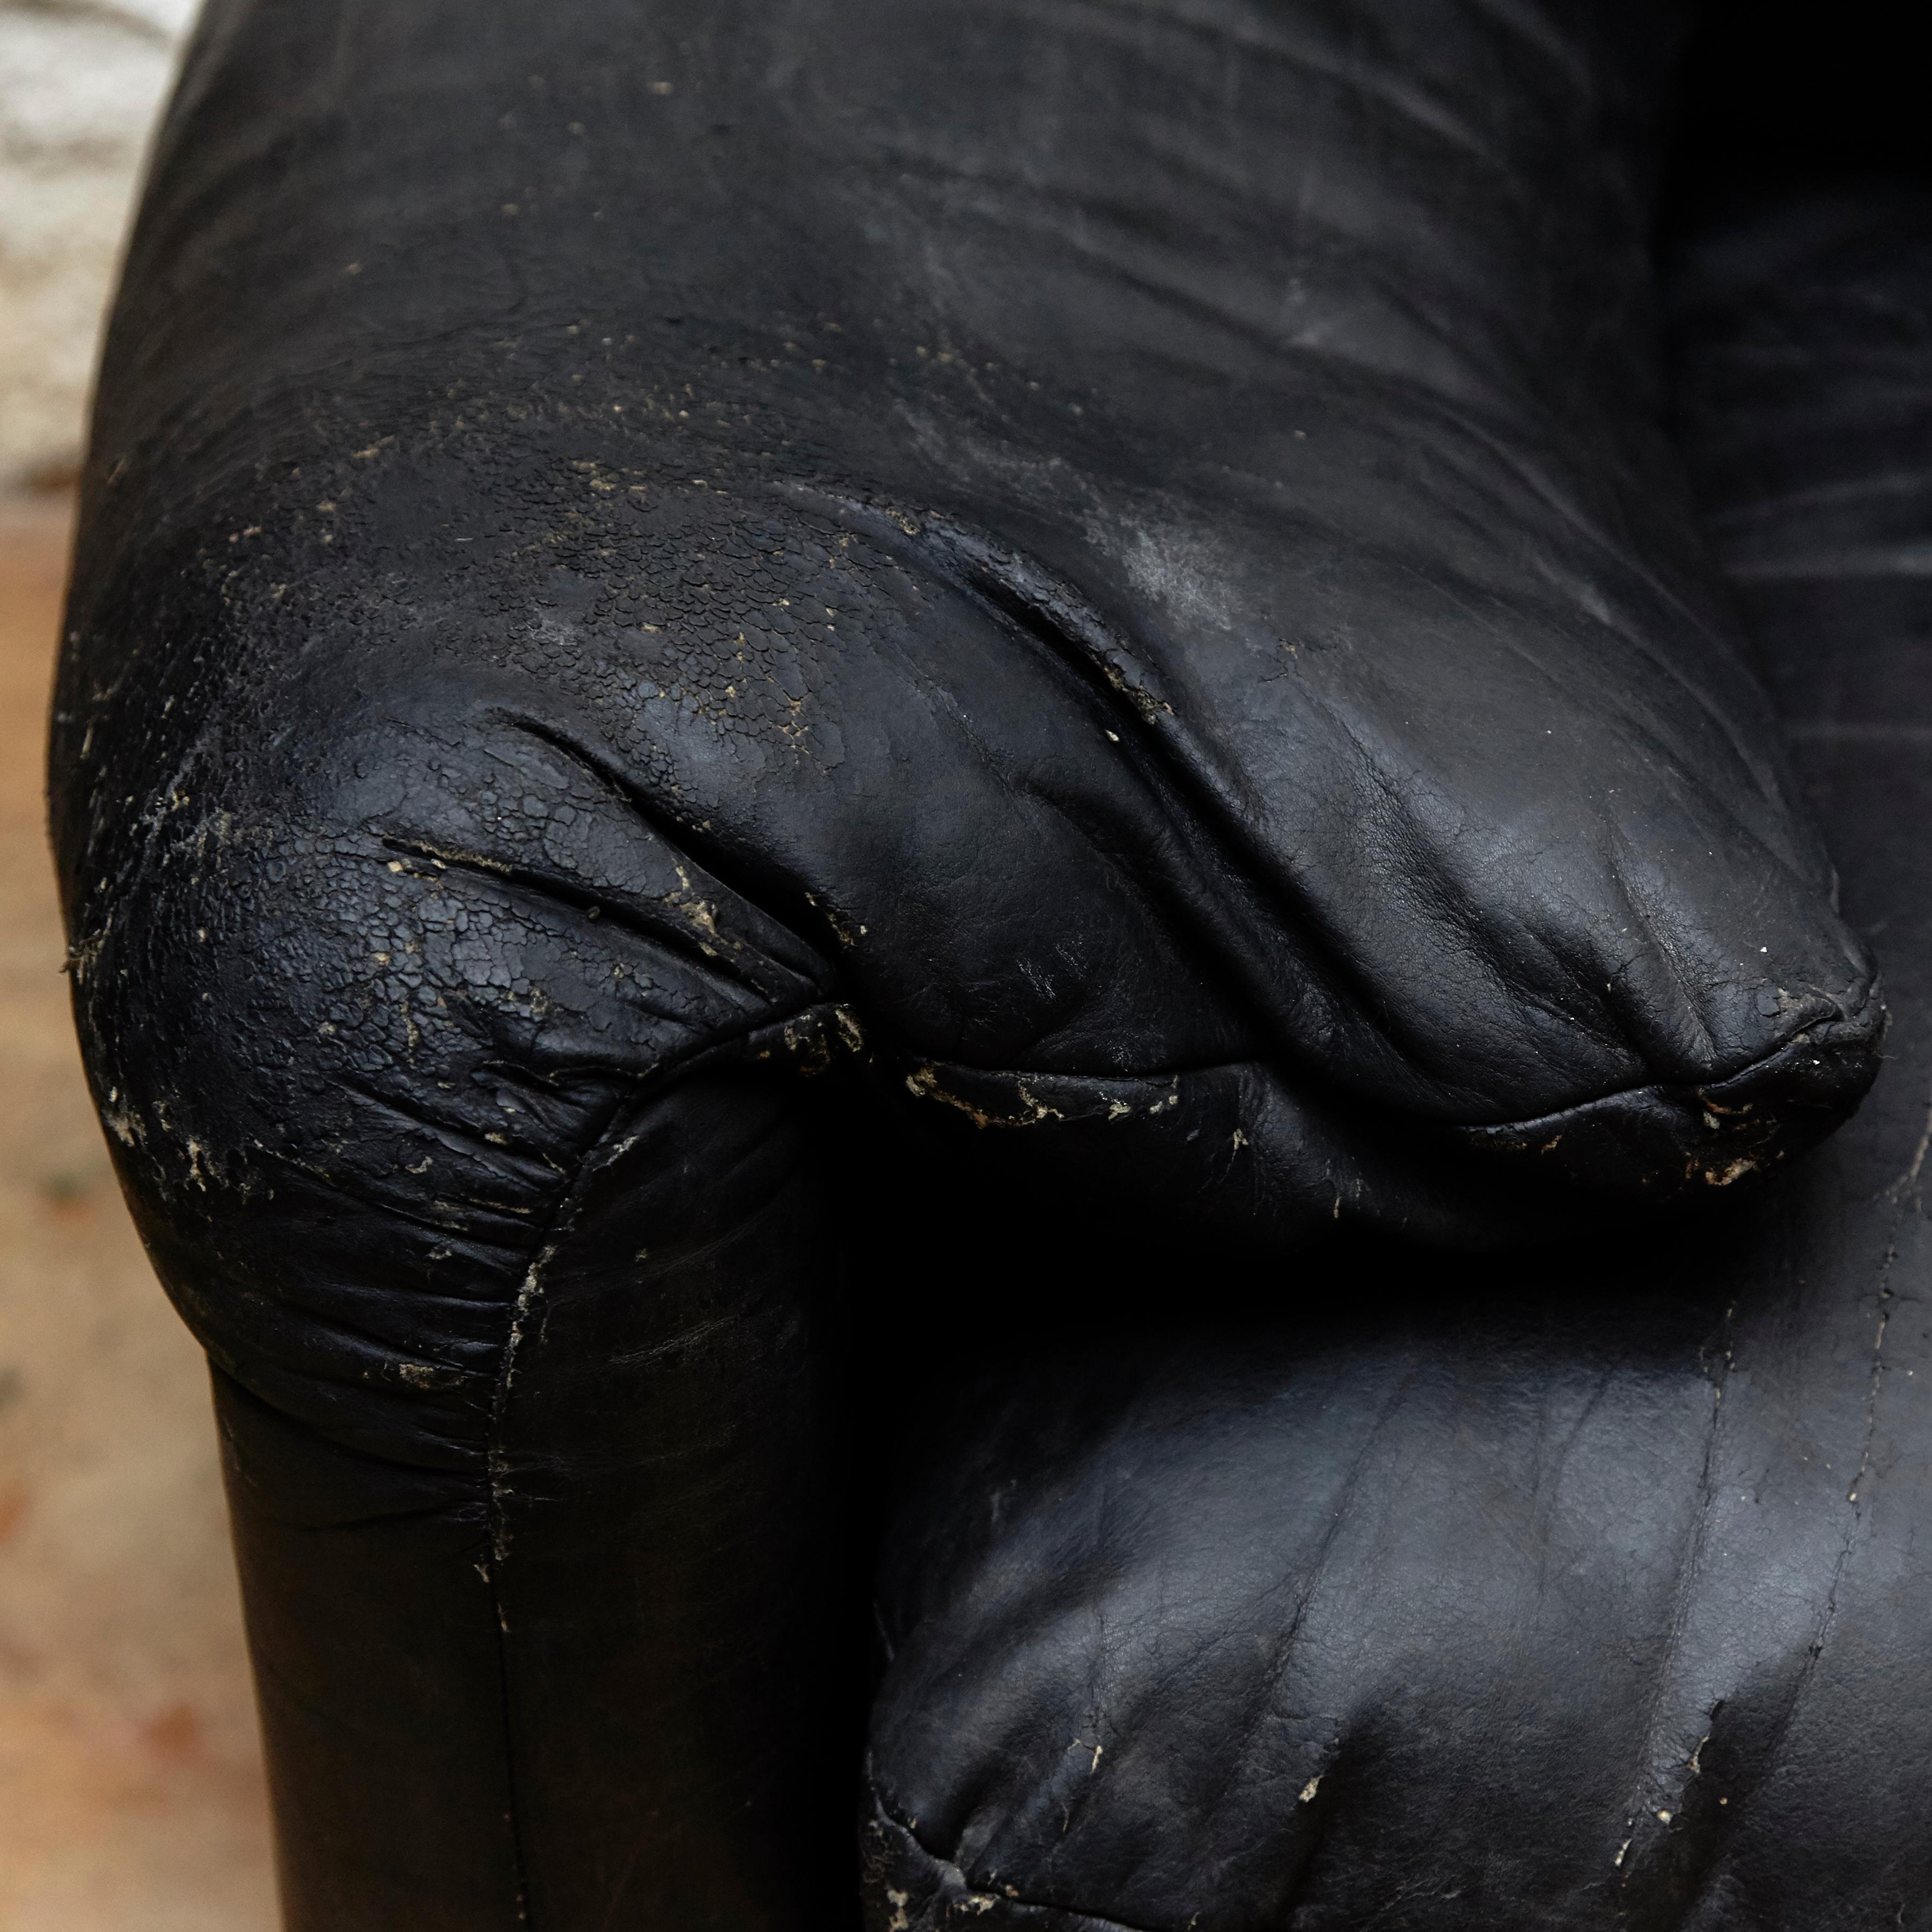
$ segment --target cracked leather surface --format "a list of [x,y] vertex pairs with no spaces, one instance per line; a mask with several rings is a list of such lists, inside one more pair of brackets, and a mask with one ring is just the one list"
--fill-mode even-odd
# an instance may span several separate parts
[[[106,351],[53,740],[53,808],[82,1043],[126,1188],[164,1280],[214,1360],[293,1928],[818,1927],[851,1900],[845,1814],[860,1710],[856,1630],[879,1447],[868,1376],[902,1331],[862,1246],[904,1218],[878,1182],[899,1160],[966,1190],[944,1243],[1014,1214],[1190,1246],[1285,1312],[1311,1306],[1300,1255],[1339,1228],[1480,1248],[1612,1225],[1772,1168],[1846,1117],[1874,1074],[1884,1012],[1661,428],[1648,236],[1676,8],[1361,4],[572,1],[540,8],[214,0],[162,136]],[[900,1362],[877,1414],[926,1393]]]
[[1844,871],[1846,911],[1885,948],[1896,1024],[1883,1080],[1853,1125],[1777,1191],[1670,1244],[1552,1251],[1480,1268],[1362,1250],[1322,1264],[1323,1313],[1288,1330],[1218,1318],[1100,1341],[1076,1324],[977,1366],[937,1419],[888,1550],[879,1610],[889,1664],[873,1718],[867,1887],[874,1928],[1026,1927],[1028,1932],[1516,1926],[1802,1932],[1932,1924],[1924,1517],[1932,1477],[1932,1322],[1927,1317],[1929,873],[1924,849],[1932,352],[1932,196],[1922,183],[1857,182],[1720,196],[1676,276],[1679,411],[1712,528],[1745,599],[1799,764]]

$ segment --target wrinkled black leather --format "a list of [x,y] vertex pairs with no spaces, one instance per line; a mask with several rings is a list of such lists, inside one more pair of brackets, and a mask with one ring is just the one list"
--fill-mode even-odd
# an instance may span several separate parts
[[[816,1926],[850,1897],[843,1826],[860,1708],[848,1654],[880,1414],[910,1397],[890,1294],[933,1315],[928,1254],[982,1228],[1145,1231],[1295,1313],[1331,1293],[1293,1256],[1340,1223],[1478,1247],[1603,1225],[1766,1168],[1844,1117],[1873,1076],[1883,1016],[1658,427],[1646,230],[1678,14],[1672,5],[1273,4],[570,0],[547,8],[215,0],[162,137],[106,356],[54,739],[54,813],[83,1046],[130,1197],[164,1279],[214,1360],[294,1927]],[[909,1228],[898,1160],[952,1189],[951,1222]],[[868,1346],[848,1387],[848,1276]]]
[[887,1554],[880,1612],[890,1661],[874,1717],[868,1922],[875,1928],[1028,1928],[1028,1932],[1624,1927],[1634,1932],[1811,1932],[1932,1924],[1932,1579],[1921,1543],[1932,1505],[1932,1234],[1924,1209],[1932,1072],[1932,868],[1922,832],[1932,796],[1932,182],[1741,192],[1706,217],[1678,273],[1678,397],[1711,526],[1750,610],[1786,726],[1844,873],[1847,912],[1884,946],[1896,1024],[1886,1076],[1853,1125],[1775,1193],[1670,1243],[1590,1253],[1567,1247],[1481,1268],[1365,1250],[1320,1264],[1318,1315],[1286,1328],[1220,1324],[1014,1340],[936,1419]]

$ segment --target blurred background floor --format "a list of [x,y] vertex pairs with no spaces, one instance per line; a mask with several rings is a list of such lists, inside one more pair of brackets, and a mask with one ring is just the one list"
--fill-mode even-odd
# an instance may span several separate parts
[[69,1026],[62,941],[42,825],[42,739],[71,513],[64,498],[0,503],[0,1932],[271,1932],[274,1922],[262,1782],[202,1360],[155,1283],[128,1221],[85,1090]]

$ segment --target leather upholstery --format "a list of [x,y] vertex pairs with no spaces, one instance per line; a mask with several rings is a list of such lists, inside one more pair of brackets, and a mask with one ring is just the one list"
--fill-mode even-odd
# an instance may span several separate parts
[[1926,1316],[1928,1105],[1932,1084],[1932,866],[1921,831],[1932,796],[1926,537],[1932,514],[1932,188],[1864,182],[1720,200],[1678,266],[1678,401],[1711,526],[1746,602],[1790,740],[1844,872],[1847,914],[1884,946],[1896,1023],[1884,1078],[1854,1124],[1774,1194],[1672,1240],[1467,1265],[1369,1249],[1330,1253],[1308,1283],[1321,1313],[1292,1324],[1149,1319],[1040,1337],[986,1364],[926,1425],[886,1559],[879,1613],[890,1659],[873,1718],[868,1924],[1074,1932],[1270,1928],[1744,1928],[1791,1932],[1932,1924],[1932,1591],[1922,1537],[1932,1499],[1932,1326]]
[[[823,1926],[851,1905],[846,1819],[861,1715],[864,1552],[894,1431],[952,1372],[908,1349],[980,1306],[950,1270],[978,1241],[1123,1229],[1299,1312],[1328,1294],[1297,1256],[1340,1228],[1479,1248],[1615,1227],[1762,1173],[1846,1117],[1874,1074],[1884,1013],[1660,428],[1648,238],[1678,8],[1381,0],[584,0],[483,10],[446,0],[214,0],[162,136],[106,355],[53,744],[53,807],[82,1045],[127,1190],[164,1281],[212,1358],[296,1929]],[[1095,1285],[1012,1270],[999,1292],[1093,1310]],[[908,1221],[926,1185],[950,1190],[945,1222]]]

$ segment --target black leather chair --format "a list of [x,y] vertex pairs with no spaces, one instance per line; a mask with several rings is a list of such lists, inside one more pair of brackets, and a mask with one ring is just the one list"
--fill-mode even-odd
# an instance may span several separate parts
[[[1928,1489],[1915,1305],[1924,1117],[1916,836],[1932,263],[1910,181],[1679,190],[1674,364],[1660,349],[1654,223],[1688,8],[1514,0],[568,1],[550,9],[214,0],[161,140],[106,356],[53,742],[54,809],[82,1043],[125,1185],[164,1280],[210,1353],[296,1932],[913,1928],[1804,1927],[1931,1924],[1916,1514]],[[1886,950],[1900,1066],[1823,1154],[1877,1072],[1886,1015],[1862,929]],[[1846,906],[1781,738],[1781,713],[1846,875]]]

